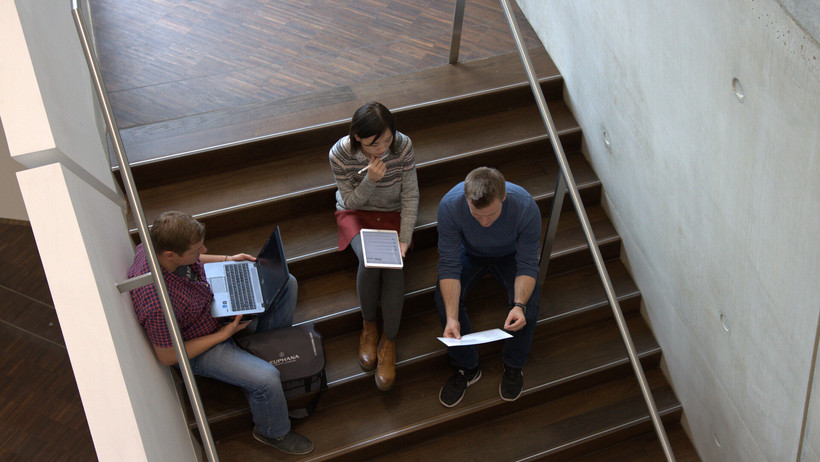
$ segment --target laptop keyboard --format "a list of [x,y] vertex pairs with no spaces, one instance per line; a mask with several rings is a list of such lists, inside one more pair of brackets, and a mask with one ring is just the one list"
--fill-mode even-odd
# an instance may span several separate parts
[[250,271],[248,265],[229,265],[225,266],[225,271],[228,289],[231,299],[232,307],[232,311],[246,311],[256,308]]

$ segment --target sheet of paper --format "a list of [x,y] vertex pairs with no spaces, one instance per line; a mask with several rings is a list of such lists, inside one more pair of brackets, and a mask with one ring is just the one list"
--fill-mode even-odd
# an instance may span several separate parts
[[452,346],[460,346],[473,345],[487,343],[512,337],[512,335],[499,328],[464,335],[461,339],[438,337],[440,341],[449,347]]

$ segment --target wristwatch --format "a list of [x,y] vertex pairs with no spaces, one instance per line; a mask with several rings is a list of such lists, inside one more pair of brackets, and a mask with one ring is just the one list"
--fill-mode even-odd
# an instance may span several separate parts
[[527,307],[525,304],[518,302],[514,302],[511,307],[511,309],[516,306],[521,308],[525,315],[526,315]]

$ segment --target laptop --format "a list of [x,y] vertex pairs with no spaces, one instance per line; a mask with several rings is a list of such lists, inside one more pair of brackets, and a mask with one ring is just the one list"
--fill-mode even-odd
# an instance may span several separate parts
[[214,294],[214,299],[211,305],[211,313],[213,317],[218,318],[242,314],[244,318],[262,313],[275,302],[289,279],[289,275],[279,227],[277,225],[258,255],[257,261],[223,262],[207,263],[203,265],[207,280]]

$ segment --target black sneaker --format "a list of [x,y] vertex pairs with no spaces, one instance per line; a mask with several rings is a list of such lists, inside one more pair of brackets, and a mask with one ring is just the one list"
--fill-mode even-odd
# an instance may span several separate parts
[[465,394],[467,387],[478,381],[481,377],[481,370],[477,368],[472,370],[459,369],[453,376],[449,378],[447,382],[441,389],[439,399],[442,405],[446,407],[452,407],[456,405],[461,401]]
[[260,434],[254,429],[253,432],[253,437],[257,440],[273,447],[287,454],[306,454],[311,452],[314,448],[314,443],[306,437],[292,431],[281,437],[277,438],[268,438]]
[[521,395],[523,388],[523,374],[521,368],[514,368],[504,365],[504,373],[499,388],[499,393],[501,398],[506,401],[515,401]]

